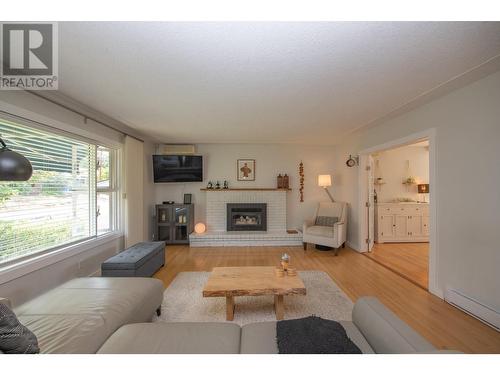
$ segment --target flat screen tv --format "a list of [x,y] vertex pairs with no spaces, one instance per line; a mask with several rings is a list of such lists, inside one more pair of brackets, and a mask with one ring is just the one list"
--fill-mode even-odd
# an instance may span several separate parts
[[157,183],[180,182],[196,182],[203,181],[203,158],[199,155],[153,155],[154,182]]

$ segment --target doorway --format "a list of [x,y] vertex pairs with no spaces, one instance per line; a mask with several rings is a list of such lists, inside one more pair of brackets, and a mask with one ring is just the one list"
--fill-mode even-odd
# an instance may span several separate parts
[[362,252],[369,258],[435,295],[443,297],[437,285],[436,264],[437,260],[436,233],[436,214],[434,196],[435,167],[434,130],[417,134],[365,150],[360,155],[359,182],[359,211],[366,213],[360,216],[360,241],[363,245]]

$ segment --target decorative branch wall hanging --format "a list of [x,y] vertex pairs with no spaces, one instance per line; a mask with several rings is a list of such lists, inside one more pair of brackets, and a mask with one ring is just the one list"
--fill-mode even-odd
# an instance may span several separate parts
[[301,161],[299,165],[300,186],[299,193],[300,191],[300,202],[304,202],[304,169],[302,161]]

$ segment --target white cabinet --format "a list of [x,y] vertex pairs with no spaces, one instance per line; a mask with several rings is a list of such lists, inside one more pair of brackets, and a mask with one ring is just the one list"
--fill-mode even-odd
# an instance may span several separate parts
[[422,234],[425,236],[429,236],[429,216],[423,216],[422,219]]
[[408,217],[405,215],[398,214],[396,215],[395,216],[395,236],[396,238],[400,238],[406,236],[408,233]]
[[408,231],[408,235],[414,237],[419,237],[423,235],[423,227],[422,229],[423,221],[423,217],[420,215],[412,215],[408,216],[408,223],[407,227]]
[[378,203],[375,207],[375,240],[378,243],[391,242],[429,242],[429,205],[425,203]]
[[[394,233],[394,226],[395,228],[394,220],[394,216],[392,215],[386,215],[384,214],[379,216],[379,218],[376,218],[376,224],[378,221],[378,237],[379,237],[388,241],[394,238],[395,234]],[[377,227],[375,233],[376,238],[377,236]]]

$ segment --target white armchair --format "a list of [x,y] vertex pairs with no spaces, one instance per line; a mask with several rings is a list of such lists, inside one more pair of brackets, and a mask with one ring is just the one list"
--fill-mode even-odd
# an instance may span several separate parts
[[[337,255],[340,247],[345,247],[347,224],[347,202],[320,202],[313,220],[306,220],[303,225],[303,238],[304,250],[307,250],[307,243],[311,243],[336,248],[335,255]],[[319,216],[330,218],[335,217],[339,220],[332,225],[334,226],[318,225],[317,226],[316,221]]]

